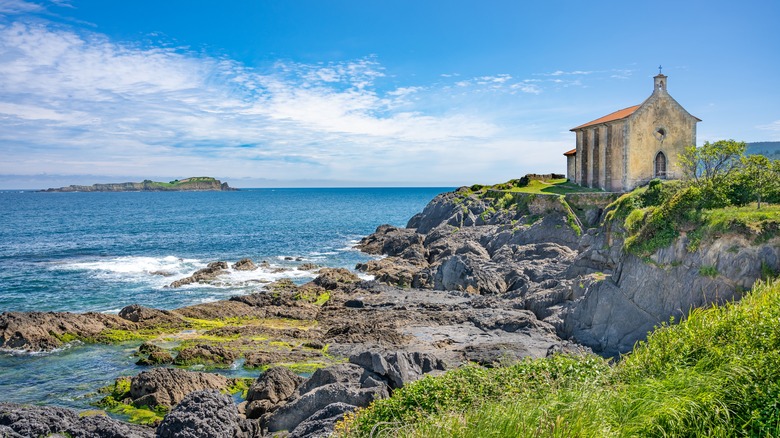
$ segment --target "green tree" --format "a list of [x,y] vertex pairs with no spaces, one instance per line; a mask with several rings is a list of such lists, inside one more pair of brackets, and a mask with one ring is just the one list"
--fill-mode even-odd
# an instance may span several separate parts
[[747,147],[746,143],[733,140],[720,140],[713,143],[706,142],[702,147],[689,146],[679,157],[679,162],[685,176],[696,185],[712,185],[716,187],[720,186],[741,167]]
[[772,161],[762,155],[752,155],[742,158],[744,169],[745,180],[751,193],[751,197],[755,198],[757,202],[757,209],[761,208],[762,199],[766,198],[776,181],[778,176],[774,171]]

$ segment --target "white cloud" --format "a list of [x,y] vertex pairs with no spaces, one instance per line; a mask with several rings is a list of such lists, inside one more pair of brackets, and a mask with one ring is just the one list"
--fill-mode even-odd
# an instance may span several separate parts
[[0,14],[13,14],[34,12],[38,12],[45,9],[40,5],[22,0],[0,0]]
[[[107,175],[221,174],[242,178],[258,177],[282,179],[293,178],[375,180],[392,177],[396,182],[418,176],[435,184],[451,175],[449,168],[425,169],[425,163],[465,162],[476,161],[469,154],[474,144],[494,145],[506,130],[477,108],[430,104],[451,98],[446,90],[407,84],[387,89],[377,83],[385,77],[384,67],[373,57],[345,62],[312,65],[281,61],[262,71],[225,59],[216,59],[171,48],[150,48],[116,43],[97,33],[78,32],[47,24],[13,23],[0,26],[0,144],[5,152],[0,158],[0,174],[93,174],[97,168]],[[468,83],[471,92],[504,86],[511,95],[511,75],[486,76]],[[505,162],[507,150],[493,156],[485,154],[480,160]],[[535,92],[530,88],[514,87],[524,92]]]
[[[757,129],[764,131],[769,131],[770,140],[780,140],[780,120],[775,121],[768,124],[756,126]],[[726,137],[721,137],[724,138]]]
[[542,91],[540,87],[536,84],[527,82],[512,84],[510,88],[526,93],[535,94],[540,94]]
[[765,125],[760,125],[756,127],[759,129],[774,131],[780,131],[780,120],[776,120],[778,121],[775,121]]
[[558,70],[551,73],[544,73],[539,75],[546,76],[561,76],[584,75],[589,75],[594,73],[594,71],[585,71],[579,70],[571,71],[567,72],[567,71]]

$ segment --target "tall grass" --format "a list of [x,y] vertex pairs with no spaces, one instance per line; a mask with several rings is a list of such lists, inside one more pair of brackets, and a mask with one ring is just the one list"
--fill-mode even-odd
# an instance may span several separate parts
[[680,324],[664,324],[619,363],[610,367],[603,360],[590,356],[556,356],[546,359],[530,360],[508,367],[488,370],[472,366],[434,378],[428,378],[399,390],[389,399],[376,402],[373,406],[350,417],[338,428],[343,436],[380,436],[421,437],[774,437],[780,436],[780,281],[759,284],[741,302],[694,311]]

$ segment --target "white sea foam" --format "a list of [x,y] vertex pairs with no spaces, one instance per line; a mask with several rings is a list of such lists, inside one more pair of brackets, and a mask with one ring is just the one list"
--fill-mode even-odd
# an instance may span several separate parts
[[105,258],[79,261],[57,265],[58,269],[73,270],[94,271],[121,274],[149,274],[156,275],[181,273],[194,269],[198,269],[204,267],[205,263],[196,259],[185,259],[174,256],[157,257],[137,256],[121,256],[123,257]]
[[83,342],[76,340],[65,344],[61,347],[46,351],[34,351],[15,349],[4,348],[0,348],[0,354],[8,354],[14,356],[46,356],[59,353],[70,349],[75,346],[83,345]]
[[128,256],[82,259],[53,265],[52,269],[61,270],[90,272],[95,277],[117,282],[138,282],[147,283],[151,286],[157,288],[165,286],[175,279],[184,277],[206,266],[206,262],[196,259],[187,259],[170,255],[161,257],[137,256]]

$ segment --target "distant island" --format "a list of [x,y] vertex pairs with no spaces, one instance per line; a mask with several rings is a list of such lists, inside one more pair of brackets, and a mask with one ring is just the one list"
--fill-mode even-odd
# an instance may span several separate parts
[[45,192],[129,192],[152,191],[235,191],[239,189],[229,187],[227,182],[223,183],[219,180],[211,177],[192,177],[181,180],[175,180],[168,182],[159,182],[148,180],[140,182],[111,183],[103,184],[94,184],[90,186],[78,185],[71,185],[66,187],[56,188],[50,188],[40,191]]

